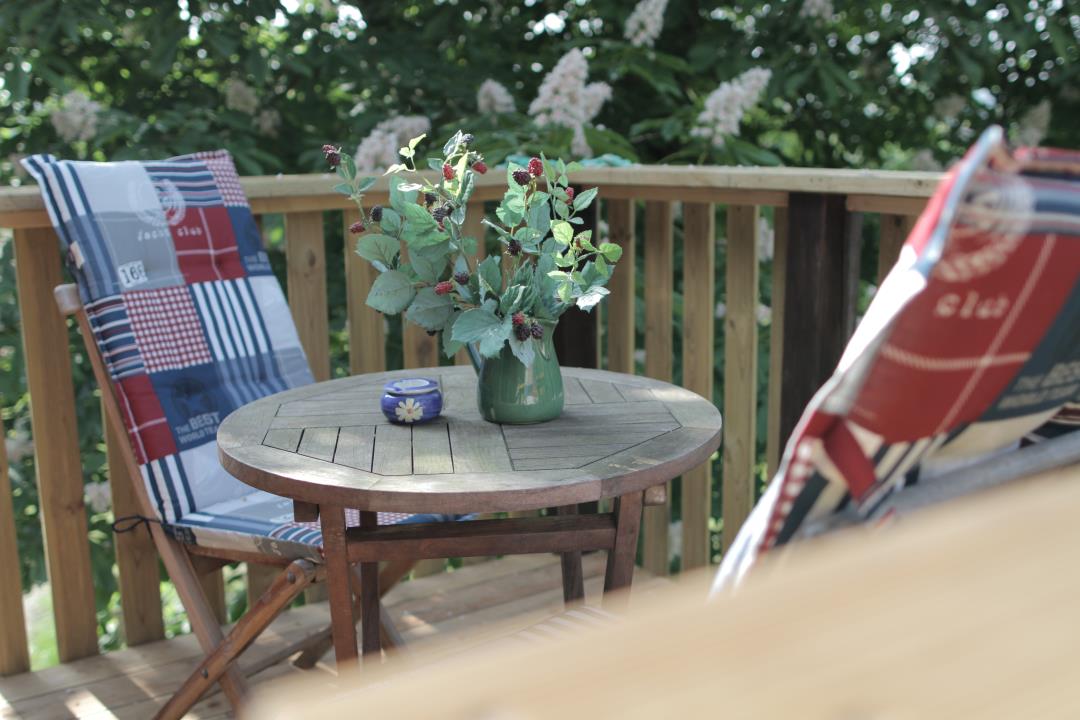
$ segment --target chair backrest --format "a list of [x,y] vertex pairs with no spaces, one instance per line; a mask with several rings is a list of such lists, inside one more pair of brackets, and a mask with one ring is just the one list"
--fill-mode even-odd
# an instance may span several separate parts
[[841,508],[865,518],[889,496],[906,485],[1010,449],[1059,414],[1068,422],[1067,404],[1080,396],[1080,153],[1043,149],[1005,150],[1000,128],[991,128],[945,178],[905,243],[899,260],[881,286],[831,378],[814,397],[789,440],[778,473],[724,557],[715,587],[738,581],[761,552],[827,527],[830,519]]
[[44,154],[22,161],[39,184],[101,356],[117,399],[131,445],[158,518],[167,522],[213,504],[245,495],[253,490],[227,474],[216,459],[216,429],[233,409],[262,396],[313,381],[280,285],[272,274],[260,235],[228,152],[216,151],[151,162],[103,163],[59,160]]

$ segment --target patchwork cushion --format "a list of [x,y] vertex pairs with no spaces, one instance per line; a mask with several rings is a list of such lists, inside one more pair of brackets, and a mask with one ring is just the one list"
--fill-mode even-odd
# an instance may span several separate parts
[[77,283],[96,342],[114,384],[126,428],[158,520],[191,543],[308,553],[321,542],[317,529],[292,522],[292,503],[255,490],[226,473],[216,457],[217,426],[233,410],[254,400],[313,380],[281,287],[272,273],[265,249],[229,153],[221,150],[150,162],[103,163],[59,160],[49,155],[33,156],[22,161],[40,186],[70,270]]
[[725,555],[717,579],[717,588],[737,580],[763,551],[814,532],[842,507],[865,517],[890,494],[923,477],[963,466],[984,455],[1017,446],[1020,440],[1041,427],[1063,429],[1077,420],[1074,405],[1080,394],[1080,153],[1040,149],[1019,150],[1010,156],[1000,145],[1000,130],[990,130],[940,185],[903,247],[899,261],[886,278],[850,342],[835,373],[813,399],[788,442],[778,474]]

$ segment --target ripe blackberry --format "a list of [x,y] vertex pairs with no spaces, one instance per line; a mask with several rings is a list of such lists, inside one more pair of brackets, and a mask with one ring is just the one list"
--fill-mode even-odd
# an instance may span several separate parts
[[529,339],[531,335],[529,327],[523,324],[521,325],[514,326],[513,331],[515,336],[518,340],[523,342]]
[[325,144],[322,148],[325,158],[331,168],[337,168],[341,161],[340,152],[340,148],[329,144]]
[[542,326],[538,323],[532,323],[530,330],[531,336],[536,339],[542,339],[544,335],[544,330]]
[[424,192],[424,199],[425,205],[431,206],[437,199],[437,196],[433,193],[429,192]]
[[529,173],[536,178],[542,175],[544,170],[542,161],[537,157],[530,158],[527,168]]
[[475,140],[474,135],[470,133],[466,133],[461,137],[460,142],[463,145],[468,146],[472,144]]
[[468,272],[460,271],[454,274],[454,280],[459,284],[463,286],[468,284],[470,276]]
[[526,170],[517,170],[512,173],[512,179],[521,186],[525,186],[529,184],[531,180],[531,174]]
[[437,222],[441,223],[448,215],[448,213],[445,206],[441,206],[432,210],[432,216]]
[[517,239],[511,238],[508,243],[507,250],[508,253],[513,256],[517,256],[521,253],[522,249],[522,245]]
[[370,217],[372,221],[377,223],[381,222],[383,211],[383,207],[380,205],[375,205],[370,212]]

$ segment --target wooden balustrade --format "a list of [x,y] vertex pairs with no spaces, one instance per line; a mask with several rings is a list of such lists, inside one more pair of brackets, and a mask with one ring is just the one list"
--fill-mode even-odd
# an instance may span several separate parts
[[[636,349],[644,349],[646,375],[670,380],[678,369],[684,386],[713,397],[716,378],[714,351],[717,299],[725,303],[722,385],[725,426],[720,478],[725,548],[753,504],[757,488],[759,217],[771,207],[775,228],[767,413],[766,464],[769,473],[777,467],[785,438],[806,401],[831,370],[852,326],[856,296],[861,213],[880,213],[879,280],[895,260],[902,242],[940,177],[936,174],[807,169],[643,167],[583,169],[572,178],[577,186],[599,186],[609,239],[625,248],[602,313],[608,369],[634,373]],[[0,229],[13,229],[42,519],[61,660],[70,660],[98,651],[70,362],[66,354],[67,330],[52,301],[52,287],[61,280],[59,248],[36,187],[0,189]],[[344,272],[347,290],[348,367],[352,373],[382,371],[387,365],[384,319],[363,303],[376,273],[352,251],[353,238],[346,229],[357,217],[346,198],[327,192],[333,181],[329,175],[247,177],[243,182],[255,215],[284,214],[288,301],[316,379],[330,377],[327,273]],[[115,542],[126,640],[132,645],[163,637],[154,548],[136,532]],[[709,527],[716,484],[709,464],[681,477],[682,568],[700,567],[713,560]],[[21,608],[13,536],[0,539],[0,562],[10,581],[0,588],[0,675],[24,670],[28,664]],[[651,572],[663,574],[670,568],[672,503],[646,510],[642,534],[642,562]],[[417,367],[440,363],[437,341],[409,324],[404,333],[404,366]],[[469,211],[471,234],[484,235],[478,221],[484,203],[501,199],[505,181],[499,172],[480,177]],[[343,268],[327,267],[324,232],[328,222],[341,223],[346,249]],[[727,260],[723,297],[716,296],[717,212],[726,216],[721,251]],[[0,446],[0,529],[12,527],[10,491]],[[111,468],[116,514],[128,512],[130,501],[118,468]],[[682,367],[674,368],[675,293],[681,293]],[[388,203],[387,181],[381,178],[368,196],[368,203]],[[205,582],[220,603],[221,573],[209,573]],[[644,303],[644,345],[638,347],[637,304]],[[643,262],[644,288],[636,287],[636,263]],[[677,269],[674,256],[681,246],[683,264]],[[107,445],[116,444],[118,436],[108,432]]]

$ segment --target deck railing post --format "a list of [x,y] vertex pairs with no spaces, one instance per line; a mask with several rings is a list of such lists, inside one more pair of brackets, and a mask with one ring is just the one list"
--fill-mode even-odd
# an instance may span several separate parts
[[845,196],[804,193],[791,193],[789,202],[788,217],[787,270],[785,278],[785,312],[783,346],[783,377],[779,431],[779,436],[787,440],[808,402],[833,371],[854,326],[858,284],[861,215],[847,212]]
[[636,293],[636,282],[635,201],[627,199],[605,200],[609,233],[608,241],[619,245],[623,250],[618,266],[609,283],[610,294],[604,309],[607,319],[607,370],[632,374],[636,371],[634,358],[636,323],[635,313]]
[[97,627],[81,464],[67,326],[53,298],[53,288],[62,281],[58,238],[50,228],[15,230],[16,275],[31,413],[40,514],[54,611],[59,659],[66,662],[98,653]]
[[[673,368],[673,204],[665,201],[647,201],[646,205],[644,242],[646,327],[645,332],[645,375],[660,380],[671,381]],[[667,575],[669,571],[669,533],[671,498],[670,482],[664,504],[645,508],[641,529],[643,566],[654,575]]]
[[722,513],[723,519],[722,548],[727,549],[753,506],[755,491],[754,467],[756,458],[757,362],[758,255],[759,215],[757,206],[729,205],[727,209],[727,231],[725,291],[726,312],[724,326],[724,441],[722,449]]
[[6,580],[0,586],[0,676],[4,676],[24,672],[30,669],[30,664],[22,596],[21,572],[6,447],[3,441],[5,434],[2,419],[0,419],[0,572]]

